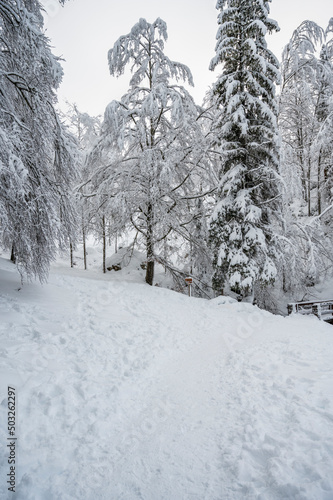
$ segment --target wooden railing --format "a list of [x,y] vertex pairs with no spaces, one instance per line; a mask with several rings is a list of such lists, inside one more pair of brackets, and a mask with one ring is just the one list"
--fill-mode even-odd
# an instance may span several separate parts
[[304,315],[308,315],[312,314],[316,316],[320,319],[325,321],[329,321],[333,319],[333,300],[326,300],[322,301],[304,302],[292,303],[288,304],[287,308],[288,310],[288,315],[295,313],[299,313]]

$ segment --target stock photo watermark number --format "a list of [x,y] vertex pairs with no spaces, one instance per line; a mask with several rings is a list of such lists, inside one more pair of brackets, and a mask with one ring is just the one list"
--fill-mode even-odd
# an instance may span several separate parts
[[7,438],[8,462],[9,470],[7,474],[7,478],[8,490],[15,493],[16,483],[16,451],[17,447],[16,426],[17,407],[16,405],[17,401],[15,388],[11,387],[8,387],[8,433],[9,437]]

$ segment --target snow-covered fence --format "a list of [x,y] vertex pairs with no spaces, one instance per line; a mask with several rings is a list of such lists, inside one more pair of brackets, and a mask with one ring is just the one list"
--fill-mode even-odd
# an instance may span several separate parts
[[325,321],[333,320],[333,300],[326,300],[322,301],[304,302],[292,303],[288,304],[287,308],[288,310],[288,315],[295,313],[299,313],[305,315],[312,314]]

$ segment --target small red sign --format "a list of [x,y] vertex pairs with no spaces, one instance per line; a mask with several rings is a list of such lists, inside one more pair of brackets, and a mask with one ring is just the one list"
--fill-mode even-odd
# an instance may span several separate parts
[[186,276],[185,281],[187,284],[192,284],[193,282],[193,278],[191,277],[187,277]]

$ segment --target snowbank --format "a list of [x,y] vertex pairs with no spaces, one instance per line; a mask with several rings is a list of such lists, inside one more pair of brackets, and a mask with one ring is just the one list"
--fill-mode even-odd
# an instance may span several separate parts
[[14,266],[0,258],[0,443],[0,498],[14,498],[7,490],[6,475],[9,471],[7,440],[7,386],[15,387],[17,397],[17,431],[16,500],[86,500],[105,499],[184,500],[305,499],[328,500],[333,498],[333,328],[313,318],[292,316],[285,318],[274,316],[251,305],[229,301],[190,298],[168,290],[117,279],[117,272],[111,272],[104,276],[76,269],[54,268],[48,285],[30,284],[22,288]]

